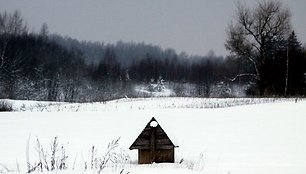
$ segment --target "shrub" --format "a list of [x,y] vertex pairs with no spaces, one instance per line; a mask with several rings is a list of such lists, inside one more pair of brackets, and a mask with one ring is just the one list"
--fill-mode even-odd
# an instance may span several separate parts
[[12,105],[6,101],[0,101],[0,112],[9,112],[13,111]]

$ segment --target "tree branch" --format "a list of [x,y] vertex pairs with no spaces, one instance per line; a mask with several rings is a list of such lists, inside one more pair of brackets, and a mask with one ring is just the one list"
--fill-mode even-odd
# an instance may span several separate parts
[[4,42],[4,45],[0,56],[1,60],[0,68],[1,67],[3,67],[5,62],[5,51],[7,46],[7,42]]
[[260,80],[258,76],[256,74],[246,73],[242,73],[244,74],[239,74],[235,76],[235,77],[231,79],[229,78],[230,81],[234,82],[235,81],[239,78],[247,76],[251,76],[252,77],[256,80]]

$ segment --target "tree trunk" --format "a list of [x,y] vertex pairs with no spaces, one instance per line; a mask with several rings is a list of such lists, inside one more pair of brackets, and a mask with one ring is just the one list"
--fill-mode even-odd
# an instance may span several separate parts
[[289,73],[289,49],[287,46],[287,56],[286,71],[286,75],[285,90],[285,94],[283,95],[287,96],[288,91],[288,87]]

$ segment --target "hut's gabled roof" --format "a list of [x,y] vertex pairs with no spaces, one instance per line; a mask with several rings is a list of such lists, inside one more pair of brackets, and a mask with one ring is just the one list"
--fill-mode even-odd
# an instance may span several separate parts
[[[134,149],[150,149],[150,145],[151,129],[156,129],[155,140],[155,145],[156,149],[170,149],[176,147],[165,132],[161,127],[155,118],[153,117],[148,123],[146,126],[134,142],[130,147],[129,149],[131,150]],[[155,121],[157,123],[156,127],[152,127],[152,125],[149,125]]]

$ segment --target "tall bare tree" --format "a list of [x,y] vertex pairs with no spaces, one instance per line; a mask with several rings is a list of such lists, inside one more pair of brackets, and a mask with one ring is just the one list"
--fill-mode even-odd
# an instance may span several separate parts
[[14,86],[16,82],[16,80],[22,72],[22,68],[24,64],[24,60],[19,54],[19,50],[13,48],[15,47],[10,42],[13,37],[28,33],[27,32],[27,26],[19,11],[15,11],[14,13],[9,13],[5,12],[0,14],[0,80],[4,85],[6,89],[6,97],[12,98],[14,96],[13,91]]
[[264,67],[267,59],[273,57],[275,52],[283,47],[286,40],[291,30],[291,15],[290,10],[286,7],[284,7],[280,1],[270,0],[262,0],[257,2],[257,6],[253,8],[248,7],[240,2],[237,5],[237,10],[235,16],[235,22],[229,25],[227,32],[227,39],[225,45],[226,49],[236,56],[246,58],[253,68],[250,72],[239,74],[231,80],[234,81],[240,77],[247,76],[251,77],[257,81],[260,96],[264,94],[264,76],[265,78]]
[[15,11],[14,13],[10,13],[4,12],[5,13],[0,13],[0,33],[1,37],[0,50],[0,67],[2,67],[4,65],[5,61],[5,55],[8,44],[7,35],[18,35],[27,33],[28,29],[27,30],[27,25],[21,15],[19,11]]
[[26,33],[28,30],[27,24],[26,23],[22,17],[20,12],[16,10],[14,13],[9,13],[5,12],[1,14],[0,12],[0,34],[12,34],[17,35]]

